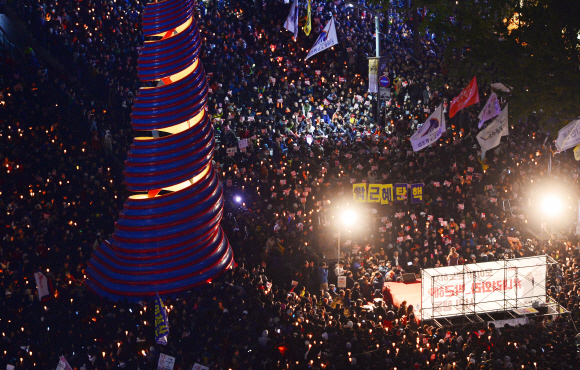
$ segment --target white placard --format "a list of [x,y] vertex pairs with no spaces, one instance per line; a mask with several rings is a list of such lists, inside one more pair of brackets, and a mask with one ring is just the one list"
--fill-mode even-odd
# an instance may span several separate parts
[[338,277],[337,286],[339,288],[346,288],[346,277],[344,276],[340,276]]
[[175,363],[175,358],[164,354],[160,354],[160,357],[158,363],[158,370],[173,370]]
[[238,142],[238,146],[240,149],[245,148],[248,146],[248,139],[246,138],[242,139],[241,138]]
[[422,320],[468,314],[509,310],[521,307],[529,307],[535,302],[545,300],[546,290],[546,284],[547,256],[541,256],[472,264],[441,267],[422,270],[422,302],[421,306]]
[[192,369],[193,370],[209,370],[209,367],[207,367],[197,363],[195,363]]
[[236,154],[235,153],[239,150],[238,149],[237,147],[230,147],[226,149],[226,154],[227,152],[228,156],[232,156]]
[[49,289],[47,284],[47,280],[45,276],[45,275],[40,272],[35,272],[34,275],[35,280],[37,287],[39,300],[42,300],[43,297],[46,296],[50,295]]

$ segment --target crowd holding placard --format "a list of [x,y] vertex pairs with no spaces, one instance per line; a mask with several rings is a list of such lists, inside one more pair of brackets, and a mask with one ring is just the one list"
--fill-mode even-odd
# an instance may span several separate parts
[[[291,5],[268,0],[260,10],[244,2],[200,2],[195,9],[204,44],[201,59],[210,83],[209,109],[219,141],[214,159],[223,181],[227,204],[222,224],[235,251],[237,267],[210,285],[163,301],[168,312],[169,333],[167,346],[154,344],[155,302],[108,302],[86,290],[83,282],[85,265],[93,249],[109,236],[127,194],[122,182],[122,164],[131,141],[130,110],[139,85],[136,73],[137,54],[142,41],[139,20],[145,1],[19,1],[13,5],[35,36],[68,70],[63,76],[43,65],[29,49],[22,57],[3,54],[0,67],[0,160],[0,223],[3,227],[0,248],[0,369],[9,365],[19,369],[54,369],[62,354],[74,369],[156,369],[161,353],[175,358],[175,368],[191,369],[196,363],[210,368],[257,369],[287,368],[512,369],[575,368],[576,362],[573,321],[534,322],[521,327],[487,328],[483,325],[445,330],[417,323],[413,306],[394,307],[383,282],[398,280],[403,272],[418,273],[421,268],[547,254],[561,263],[562,273],[551,272],[548,292],[568,309],[575,321],[580,313],[580,248],[577,237],[565,229],[559,241],[524,241],[535,185],[556,182],[577,190],[578,166],[569,150],[550,159],[551,143],[535,118],[513,124],[506,139],[481,160],[477,138],[478,106],[463,110],[447,121],[447,129],[436,143],[416,153],[408,139],[439,105],[447,112],[448,104],[469,81],[450,81],[441,58],[445,43],[430,32],[421,35],[421,57],[411,55],[411,19],[403,18],[397,2],[384,13],[382,51],[391,58],[388,67],[393,96],[383,108],[384,122],[375,125],[376,101],[367,92],[368,56],[374,55],[374,19],[339,2],[312,2],[312,32],[306,37],[301,29],[296,42],[283,25]],[[341,239],[340,264],[336,264],[335,206],[356,201],[355,185],[368,189],[360,209],[367,215],[359,233]],[[339,44],[303,61],[322,28],[334,15]],[[39,300],[34,272],[45,275],[50,294]],[[371,200],[371,188],[387,192],[392,183],[392,201]],[[435,78],[442,78],[449,88],[433,90]],[[337,276],[345,276],[346,289],[336,288]],[[491,91],[480,85],[481,97]]]

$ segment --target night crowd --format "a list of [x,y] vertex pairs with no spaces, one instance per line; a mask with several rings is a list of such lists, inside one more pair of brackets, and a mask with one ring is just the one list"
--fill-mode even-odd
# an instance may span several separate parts
[[[123,184],[123,164],[133,136],[130,124],[130,110],[140,84],[135,71],[139,46],[144,42],[139,25],[145,2],[124,0],[110,1],[21,0],[12,5],[39,43],[66,67],[66,75],[49,69],[29,48],[20,54],[5,51],[0,62],[0,224],[4,230],[0,236],[0,369],[54,369],[63,354],[74,369],[156,369],[160,352],[176,357],[176,369],[190,369],[196,363],[215,369],[335,368],[388,369],[576,369],[576,335],[580,317],[580,244],[567,222],[557,226],[554,239],[541,241],[529,232],[534,204],[543,186],[560,185],[572,199],[578,199],[578,167],[571,152],[553,154],[553,140],[535,117],[511,124],[509,137],[481,160],[477,139],[477,115],[491,90],[480,85],[481,102],[448,120],[448,130],[436,144],[416,154],[408,138],[441,103],[445,108],[469,81],[450,80],[441,56],[446,43],[427,30],[421,37],[421,56],[412,54],[412,20],[396,1],[382,19],[382,54],[391,58],[388,68],[392,97],[381,107],[383,119],[376,125],[376,101],[368,92],[368,56],[374,55],[374,18],[338,2],[312,2],[313,32],[307,37],[301,30],[296,42],[282,26],[290,6],[267,0],[262,8],[247,2],[199,2],[195,15],[204,41],[201,57],[211,90],[208,102],[218,145],[214,160],[223,181],[226,204],[222,224],[236,255],[237,267],[202,288],[163,300],[169,311],[170,336],[166,347],[154,343],[154,301],[108,302],[85,289],[85,266],[94,248],[109,237],[128,193]],[[570,314],[533,320],[519,327],[478,324],[446,329],[422,323],[411,302],[395,307],[384,282],[400,280],[402,273],[419,273],[424,268],[545,254],[559,262],[559,268],[550,271],[547,290]],[[354,204],[352,183],[425,183],[423,203]],[[339,44],[305,62],[303,58],[332,14],[336,19]],[[341,208],[356,207],[360,215],[347,232],[336,227]],[[51,297],[39,301],[33,272],[42,271],[50,281]],[[336,287],[339,275],[347,276],[346,288]],[[239,149],[239,139],[249,139],[249,147]],[[338,231],[343,233],[337,255]]]

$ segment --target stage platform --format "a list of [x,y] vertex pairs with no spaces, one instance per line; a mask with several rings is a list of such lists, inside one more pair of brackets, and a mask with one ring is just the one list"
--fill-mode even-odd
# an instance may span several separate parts
[[419,322],[421,318],[421,279],[416,279],[418,280],[412,283],[394,282],[386,282],[384,287],[388,288],[392,296],[394,305],[398,308],[402,302],[405,301],[407,302],[407,306],[413,305],[415,316]]
[[[549,298],[548,304],[538,310],[529,307],[518,310],[512,310],[504,312],[494,312],[472,315],[442,318],[427,321],[438,327],[446,327],[459,326],[467,324],[481,324],[486,325],[493,322],[500,327],[507,323],[513,326],[526,323],[544,316],[548,316],[552,319],[559,315],[569,315],[568,311],[551,298]],[[417,323],[421,323],[421,278],[412,283],[392,282],[386,282],[384,287],[388,288],[392,296],[394,305],[398,308],[404,300],[407,302],[407,306],[413,305],[415,315]]]

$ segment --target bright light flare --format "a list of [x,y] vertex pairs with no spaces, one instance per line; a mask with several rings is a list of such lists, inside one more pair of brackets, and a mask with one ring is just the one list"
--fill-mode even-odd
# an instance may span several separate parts
[[562,209],[563,208],[561,199],[554,195],[547,195],[542,201],[541,206],[542,204],[542,212],[549,216],[554,216],[560,213]]
[[350,225],[351,225],[357,221],[357,214],[354,210],[350,209],[346,209],[341,213],[340,218],[341,216],[341,221],[345,226]]

